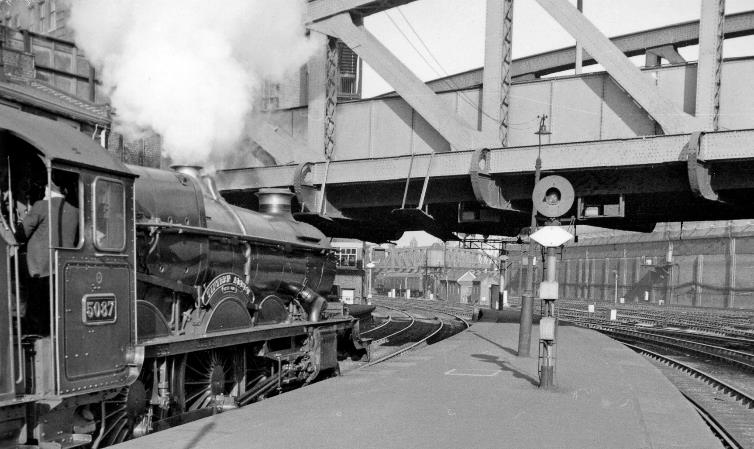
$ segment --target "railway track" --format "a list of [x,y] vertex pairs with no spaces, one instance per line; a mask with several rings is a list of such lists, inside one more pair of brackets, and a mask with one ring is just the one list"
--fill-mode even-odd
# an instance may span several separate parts
[[[560,309],[559,314],[560,319],[601,331],[619,340],[640,341],[658,346],[671,348],[675,350],[692,352],[700,356],[714,358],[721,362],[744,369],[754,374],[754,353],[711,344],[698,341],[693,334],[683,334],[683,339],[678,332],[674,336],[668,335],[671,331],[647,330],[643,329],[639,330],[635,328],[624,324],[601,320],[590,320],[566,310]],[[754,340],[749,340],[745,346],[754,347]],[[736,343],[743,344],[746,340],[735,338]],[[722,337],[717,337],[715,341],[720,341]]]
[[[388,318],[382,323],[361,333],[362,337],[373,338],[372,346],[371,362],[359,365],[345,368],[344,372],[378,364],[420,347],[445,338],[457,332],[459,327],[451,324],[455,322],[460,322],[463,329],[468,329],[471,312],[461,308],[449,308],[444,305],[436,305],[411,301],[374,300],[374,304],[383,309],[389,311]],[[450,316],[450,319],[438,317],[438,315]]]
[[[650,311],[619,310],[617,320],[611,320],[598,310],[589,314],[584,309],[567,304],[558,309],[560,319],[605,333],[647,357],[679,390],[693,405],[727,448],[754,448],[754,350],[754,339],[745,327],[748,318],[720,320],[720,328],[714,328],[715,318],[706,317],[703,328],[710,328],[715,331],[700,330],[699,320],[678,319],[672,316],[673,311],[663,311],[663,315],[650,316]],[[684,315],[696,314],[681,310]]]
[[676,359],[639,346],[623,343],[650,359],[696,408],[700,415],[726,446],[732,448],[749,448],[754,447],[754,396],[730,382]]
[[557,305],[561,308],[585,310],[590,303],[595,307],[594,317],[606,317],[610,309],[615,309],[617,313],[617,320],[630,324],[661,327],[676,327],[691,331],[713,335],[720,335],[750,339],[754,338],[754,312],[741,310],[733,312],[729,309],[703,309],[680,306],[662,306],[635,304],[622,304],[591,302],[580,300],[559,300]]

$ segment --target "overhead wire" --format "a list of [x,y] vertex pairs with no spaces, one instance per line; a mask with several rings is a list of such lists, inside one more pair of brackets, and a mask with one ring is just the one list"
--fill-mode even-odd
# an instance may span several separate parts
[[[499,119],[487,113],[482,109],[480,104],[476,103],[472,100],[463,92],[461,87],[453,80],[451,76],[431,50],[424,40],[417,31],[408,18],[403,12],[401,7],[396,7],[396,9],[413,34],[440,71],[432,64],[416,46],[394,19],[386,10],[386,15],[398,31],[425,63],[436,75],[447,78],[443,81],[456,90],[460,98],[469,105],[479,110],[482,115],[495,121],[499,121]],[[557,105],[551,102],[540,101],[527,97],[512,95],[511,93],[510,97],[534,103],[545,105],[556,109],[572,111],[594,116],[599,116],[600,112],[593,111],[561,105]],[[508,124],[509,129],[524,130],[534,129],[530,126],[521,127],[530,124],[539,119],[533,116],[530,120],[519,123]]]
[[[438,76],[447,78],[443,81],[450,85],[451,88],[455,89],[462,101],[479,110],[482,115],[499,123],[499,118],[486,113],[480,105],[472,100],[463,92],[461,87],[453,80],[443,65],[434,54],[413,26],[410,21],[403,12],[401,6],[394,9],[396,9],[413,34],[429,56],[441,71],[439,72],[409,38],[390,14],[386,10],[386,15],[393,25],[414,50],[433,72]],[[508,128],[519,130],[525,130],[534,129],[534,127],[529,127],[521,128],[520,126],[530,124],[539,119],[533,116],[530,120],[515,124],[509,124]]]

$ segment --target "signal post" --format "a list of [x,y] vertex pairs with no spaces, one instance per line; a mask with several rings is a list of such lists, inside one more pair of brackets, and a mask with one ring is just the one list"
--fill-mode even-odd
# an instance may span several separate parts
[[572,207],[574,200],[574,190],[570,182],[560,176],[549,176],[544,178],[536,184],[532,197],[534,207],[539,213],[547,218],[547,224],[529,237],[547,249],[546,266],[546,279],[540,283],[539,296],[545,302],[544,313],[539,325],[540,334],[538,368],[540,388],[547,389],[553,388],[554,384],[556,353],[557,319],[555,313],[555,302],[558,298],[557,263],[557,248],[563,245],[573,237],[569,232],[560,227],[560,223],[557,219],[567,213]]

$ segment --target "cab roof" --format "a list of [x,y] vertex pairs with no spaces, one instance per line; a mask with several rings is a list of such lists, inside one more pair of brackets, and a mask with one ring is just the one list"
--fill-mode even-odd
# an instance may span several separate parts
[[132,177],[136,176],[125,165],[116,159],[95,141],[68,125],[43,117],[27,113],[4,105],[0,105],[0,132],[7,132],[27,142],[41,152],[52,161],[60,161]]

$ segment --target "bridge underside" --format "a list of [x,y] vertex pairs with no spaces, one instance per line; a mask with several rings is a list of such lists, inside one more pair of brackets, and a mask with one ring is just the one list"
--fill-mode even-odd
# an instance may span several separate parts
[[[541,143],[542,176],[556,174],[564,177],[574,186],[576,201],[561,221],[627,230],[650,231],[658,221],[686,221],[752,218],[754,213],[747,200],[754,192],[754,57],[723,59],[722,48],[724,39],[754,34],[754,11],[725,16],[724,2],[702,0],[699,20],[609,39],[565,0],[537,0],[538,4],[585,48],[584,63],[599,62],[606,72],[547,78],[537,77],[574,66],[576,49],[563,49],[511,62],[512,0],[488,0],[486,8],[485,69],[425,84],[363,26],[362,17],[412,0],[309,0],[306,27],[322,39],[322,51],[308,64],[308,105],[260,113],[257,137],[275,162],[295,160],[297,164],[224,170],[217,172],[218,187],[230,202],[255,209],[257,189],[280,186],[294,191],[296,218],[313,224],[333,237],[352,237],[375,242],[397,239],[404,231],[422,229],[444,239],[454,238],[453,232],[514,236],[530,224],[535,163]],[[337,60],[332,44],[337,37],[390,83],[397,95],[338,104],[334,76]],[[699,43],[699,62],[686,62],[676,50]],[[644,53],[646,66],[638,69],[627,57]]]
[[[218,172],[218,186],[230,203],[256,208],[256,191],[263,187],[288,187],[297,193],[294,211],[298,219],[312,223],[332,236],[357,238],[369,241],[384,241],[398,238],[403,231],[422,229],[444,239],[452,239],[452,232],[514,236],[529,225],[537,145],[439,154],[410,156],[331,162],[327,168],[325,163],[226,170]],[[542,175],[559,174],[573,183],[577,200],[565,219],[580,224],[627,230],[651,231],[657,221],[692,221],[754,218],[754,209],[750,207],[754,184],[754,130],[745,130],[566,144],[542,145]],[[428,177],[423,213],[417,212],[426,173]],[[403,205],[406,175],[412,173]],[[326,175],[324,206],[320,190]]]

